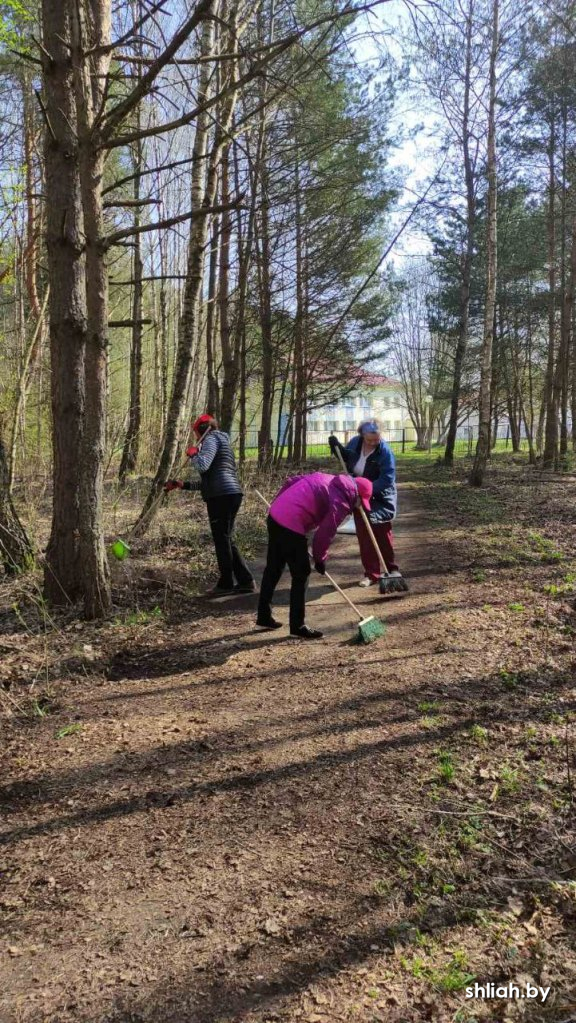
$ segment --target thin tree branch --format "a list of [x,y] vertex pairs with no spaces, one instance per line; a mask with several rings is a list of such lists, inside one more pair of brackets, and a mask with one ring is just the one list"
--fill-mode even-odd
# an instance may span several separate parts
[[101,141],[107,141],[116,129],[147,94],[157,77],[202,20],[210,15],[212,6],[214,0],[199,0],[192,15],[176,33],[162,54],[154,61],[150,67],[127,97],[108,112],[99,133]]
[[[157,76],[201,19],[201,14],[193,26],[184,32],[197,13],[176,36],[181,37],[177,43],[175,37],[164,52],[142,78],[140,83],[125,100],[110,111],[105,119],[100,135],[101,143],[107,148],[116,148],[140,139],[157,135],[180,128],[192,122],[201,114],[219,103],[234,91],[258,77],[270,62],[280,56],[313,30],[327,24],[355,14],[365,13],[382,4],[391,2],[389,0],[372,0],[372,2],[364,5],[344,7],[341,11],[319,18],[274,44],[266,55],[259,60],[243,75],[210,99],[176,120],[138,132],[130,133],[112,139],[113,131],[147,92]],[[209,0],[200,0],[197,10],[209,7]]]
[[163,220],[145,224],[138,227],[131,227],[119,230],[107,236],[102,243],[105,249],[124,239],[135,235],[168,228],[193,219],[197,217],[222,213],[238,207],[242,200],[242,196],[232,203],[219,206],[205,207]]

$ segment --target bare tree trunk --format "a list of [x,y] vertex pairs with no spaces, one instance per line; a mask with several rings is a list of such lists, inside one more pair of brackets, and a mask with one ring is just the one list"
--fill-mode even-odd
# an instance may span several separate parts
[[45,158],[46,218],[46,240],[50,289],[50,344],[53,462],[53,500],[51,532],[45,559],[44,593],[51,604],[61,604],[79,598],[81,591],[81,577],[79,567],[79,486],[78,471],[84,410],[84,359],[87,327],[86,319],[85,264],[82,206],[78,166],[77,142],[74,127],[76,120],[76,106],[69,47],[69,20],[67,6],[59,0],[42,0],[43,42],[50,59],[44,58],[44,90],[47,120],[50,126],[46,133]]
[[[90,619],[106,615],[111,607],[110,577],[103,532],[103,493],[107,411],[108,360],[108,273],[105,256],[105,236],[103,216],[102,187],[104,172],[104,151],[99,146],[95,126],[102,107],[110,59],[109,52],[111,25],[110,4],[105,0],[77,0],[71,16],[72,58],[76,95],[79,148],[79,166],[85,237],[87,332],[84,361],[84,427],[80,443],[79,484],[79,546],[85,615]],[[87,60],[84,53],[94,47],[92,59]]]
[[[212,119],[211,111],[205,110],[198,115],[193,152],[191,198],[191,209],[201,212],[192,220],[189,238],[187,273],[171,397],[163,446],[158,468],[148,496],[141,513],[132,531],[133,535],[141,535],[146,530],[159,506],[163,485],[170,475],[181,439],[186,400],[190,390],[193,362],[198,333],[203,279],[204,257],[210,214],[216,195],[220,157],[229,133],[236,96],[236,89],[232,87],[237,71],[234,64],[228,69],[230,90],[222,104],[208,161],[206,155],[209,130]],[[213,21],[208,19],[203,22],[201,56],[207,59],[213,52]],[[212,68],[210,60],[202,61],[201,80],[198,96],[198,106],[202,105],[208,94]]]
[[556,461],[558,433],[557,406],[555,399],[554,382],[555,378],[556,334],[556,237],[555,214],[556,187],[555,166],[555,121],[551,125],[549,149],[549,184],[548,229],[549,291],[548,322],[548,351],[544,393],[540,417],[539,436],[544,435],[543,466],[553,467]]
[[[222,368],[224,381],[228,382],[234,378],[236,361],[231,335],[229,308],[230,296],[230,248],[232,233],[232,217],[230,209],[223,209],[221,227],[218,298],[219,311],[220,341],[222,357]],[[234,410],[235,388],[223,387],[220,414],[221,428],[227,432],[231,432]],[[229,173],[230,147],[227,143],[222,150],[221,175],[221,205],[226,208],[230,202]]]
[[40,302],[37,283],[39,234],[37,212],[36,186],[34,166],[34,139],[36,130],[34,112],[35,105],[31,78],[27,69],[23,76],[22,84],[24,145],[26,205],[27,217],[25,259],[26,287],[31,314],[36,323],[40,318]]
[[[208,213],[204,216],[196,216],[191,223],[188,247],[188,262],[171,397],[168,407],[166,429],[159,463],[152,486],[139,517],[133,528],[133,535],[142,535],[148,527],[158,506],[164,482],[169,476],[175,460],[181,433],[186,399],[190,386],[192,364],[196,340],[203,275],[203,259],[207,230]],[[212,158],[211,175],[212,194],[209,193],[208,175],[206,161],[210,119],[208,112],[199,114],[196,124],[192,158],[191,181],[191,209],[199,211],[205,205],[210,207],[215,193],[216,177]],[[212,54],[214,33],[213,22],[207,19],[203,24],[200,56],[204,59],[201,67],[198,100],[199,106],[208,99],[211,67],[208,57]]]
[[[142,414],[142,366],[143,354],[142,350],[143,328],[142,320],[143,312],[143,265],[141,247],[141,235],[138,230],[141,224],[141,175],[143,164],[143,149],[142,140],[137,140],[134,145],[135,149],[133,163],[134,182],[133,193],[135,206],[134,223],[135,230],[133,260],[132,332],[130,355],[130,390],[128,422],[119,472],[119,481],[123,485],[128,474],[135,471],[138,459]],[[140,104],[137,109],[136,126],[138,131],[141,127]]]
[[574,443],[576,424],[575,418],[576,406],[576,393],[575,389],[576,379],[576,362],[574,322],[574,318],[576,283],[576,212],[572,219],[570,256],[569,271],[567,283],[564,295],[563,326],[563,345],[565,353],[565,364],[566,386],[568,390],[568,380],[570,364],[570,354],[572,354],[572,371],[573,375],[572,386],[572,438]]
[[[557,373],[559,380],[559,387],[556,392],[560,417],[559,449],[557,463],[558,468],[566,456],[568,448],[568,411],[570,324],[566,322],[566,314],[570,307],[570,302],[567,306],[567,255],[566,251],[567,229],[567,158],[568,110],[566,102],[563,96],[562,103],[562,175],[561,228],[561,250],[560,254],[561,268],[561,301],[560,348],[559,346]],[[563,61],[563,71],[567,70]],[[564,77],[563,86],[567,84]]]
[[474,462],[470,476],[470,483],[474,486],[481,486],[490,452],[491,398],[492,372],[492,353],[494,337],[497,261],[497,173],[496,150],[496,72],[499,38],[499,0],[493,0],[492,41],[490,59],[490,89],[488,123],[488,158],[487,169],[488,177],[487,228],[487,275],[483,340],[481,356],[481,369],[479,415],[479,433]]
[[20,373],[17,387],[10,443],[10,456],[8,462],[8,484],[10,491],[13,485],[16,466],[16,456],[19,428],[22,418],[27,395],[32,381],[35,367],[39,360],[42,348],[42,338],[45,332],[45,318],[49,295],[49,288],[47,288],[44,299],[33,334],[26,351]]
[[31,566],[33,559],[33,553],[31,545],[25,530],[21,523],[13,503],[10,491],[8,465],[1,435],[0,436],[0,561],[3,566],[5,574],[10,576],[20,573]]
[[463,366],[468,340],[471,282],[474,250],[476,211],[475,181],[474,170],[470,148],[471,137],[470,126],[470,101],[472,58],[472,30],[474,11],[473,0],[470,0],[466,28],[466,46],[463,113],[462,122],[462,143],[464,163],[467,209],[465,249],[462,262],[460,293],[460,317],[454,361],[453,378],[449,421],[444,458],[445,464],[452,465],[458,426],[458,417]]
[[497,328],[496,307],[493,332],[492,361],[492,369],[490,395],[490,403],[492,426],[492,433],[490,445],[490,451],[496,446],[499,421],[499,417],[498,398],[500,386],[500,380],[502,368],[501,364],[503,356],[503,339]]
[[301,462],[304,454],[303,444],[304,422],[304,382],[303,337],[304,302],[302,224],[301,209],[300,172],[298,156],[296,152],[294,175],[295,203],[295,252],[296,274],[296,305],[294,325],[294,438],[293,459],[295,463]]
[[241,345],[240,364],[240,384],[239,407],[239,461],[242,466],[246,458],[246,441],[247,419],[246,415],[247,379],[247,371],[246,360],[247,356],[246,345],[246,332],[245,323],[242,326]]
[[219,417],[220,403],[220,397],[218,381],[215,368],[216,318],[218,251],[219,219],[216,214],[213,220],[209,265],[206,328],[207,378],[207,410],[217,418]]
[[261,280],[260,320],[262,351],[262,403],[261,418],[258,439],[258,460],[260,467],[268,465],[270,460],[272,443],[271,430],[273,399],[273,346],[270,267],[270,233],[269,218],[268,173],[266,164],[267,156],[267,147],[264,141],[262,148],[262,162],[260,174],[261,188],[260,232]]
[[[260,126],[258,162],[256,169],[256,176],[260,181],[260,222],[259,226],[261,263],[260,268],[260,318],[262,353],[262,404],[260,426],[258,436],[258,460],[260,468],[269,464],[273,454],[273,444],[271,434],[271,427],[274,391],[274,379],[273,375],[274,357],[272,330],[271,280],[270,271],[271,256],[270,245],[270,209],[268,159],[268,136],[266,120],[266,107],[267,89],[264,81],[260,91],[262,108]],[[263,14],[259,12],[257,20],[259,37],[263,45],[272,43],[274,36],[274,4],[270,12],[269,32],[265,32]]]
[[[258,194],[257,189],[257,177],[255,173],[252,177],[252,192],[245,241],[243,237],[241,213],[239,209],[237,216],[238,281],[235,325],[229,359],[223,363],[222,401],[222,422],[232,424],[236,394],[240,377],[243,371],[245,382],[246,369],[241,367],[242,358],[245,358],[246,308],[249,273],[252,255],[254,238],[254,227]],[[235,186],[236,193],[240,192],[240,178],[237,157],[237,148],[235,144],[234,148]],[[260,163],[257,156],[256,167]]]
[[160,312],[160,339],[159,351],[160,367],[158,384],[159,388],[159,403],[161,427],[163,432],[166,424],[168,385],[168,340],[169,322],[166,283],[166,275],[168,271],[165,249],[162,238],[159,238],[159,246],[162,280],[160,284],[160,294],[159,298]]

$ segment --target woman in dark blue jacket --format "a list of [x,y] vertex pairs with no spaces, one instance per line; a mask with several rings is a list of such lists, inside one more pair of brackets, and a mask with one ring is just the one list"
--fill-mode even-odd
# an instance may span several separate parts
[[[389,573],[396,578],[402,578],[395,557],[393,545],[392,522],[397,512],[397,496],[394,454],[381,437],[381,428],[378,420],[369,420],[360,424],[357,435],[344,447],[333,434],[329,439],[330,449],[334,454],[337,448],[341,451],[347,468],[354,476],[362,476],[374,483],[369,519]],[[381,575],[379,562],[372,542],[360,513],[355,511],[354,516],[361,557],[365,575],[360,585],[366,587],[377,583]]]

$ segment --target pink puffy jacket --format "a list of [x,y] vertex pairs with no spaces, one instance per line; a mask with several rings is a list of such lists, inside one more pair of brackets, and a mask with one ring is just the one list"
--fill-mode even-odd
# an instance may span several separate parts
[[305,535],[316,529],[312,546],[314,561],[325,561],[329,547],[336,533],[338,527],[352,512],[359,494],[353,479],[343,475],[333,475],[317,472],[309,475],[293,477],[286,482],[272,503],[270,509],[270,515],[279,524],[297,533]]

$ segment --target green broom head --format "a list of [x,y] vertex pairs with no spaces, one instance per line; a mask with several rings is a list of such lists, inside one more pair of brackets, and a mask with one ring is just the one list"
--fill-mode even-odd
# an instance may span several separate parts
[[358,631],[358,643],[368,644],[385,635],[385,625],[379,620],[373,616],[359,622]]

